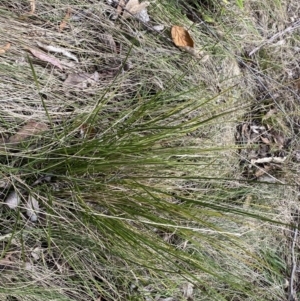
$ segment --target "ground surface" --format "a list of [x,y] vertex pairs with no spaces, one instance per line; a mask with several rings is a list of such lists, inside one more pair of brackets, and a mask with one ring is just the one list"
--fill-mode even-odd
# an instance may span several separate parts
[[[300,74],[299,65],[299,4],[295,1],[151,1],[148,6],[134,1],[98,1],[76,0],[54,1],[0,1],[0,56],[1,204],[0,243],[1,249],[0,300],[23,300],[148,300],[164,301],[187,300],[275,300],[298,300],[300,296],[298,220],[299,216],[299,170],[300,154],[299,131],[300,124],[299,109]],[[193,50],[177,47],[170,32],[173,25],[185,28],[194,42]]]

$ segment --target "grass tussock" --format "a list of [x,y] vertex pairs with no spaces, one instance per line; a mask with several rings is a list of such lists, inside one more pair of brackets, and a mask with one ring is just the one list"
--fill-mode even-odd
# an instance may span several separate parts
[[[1,212],[0,235],[1,300],[161,300],[292,300],[297,297],[298,272],[292,272],[297,258],[297,232],[291,225],[297,225],[299,153],[298,67],[297,60],[298,44],[297,3],[262,1],[155,1],[148,6],[149,22],[144,23],[134,18],[116,18],[116,1],[35,1],[35,14],[29,15],[30,5],[28,1],[0,1],[0,42],[12,44],[0,57],[0,108]],[[190,33],[201,56],[197,58],[175,47],[170,37],[170,25],[184,26]],[[46,130],[29,135],[13,143],[23,127],[31,121],[40,122]],[[71,86],[64,84],[69,75],[74,73],[86,76],[97,73],[98,79]],[[61,60],[63,71],[32,55],[31,48]],[[29,197],[38,201],[37,220],[33,221],[26,215]],[[59,53],[42,50],[41,45],[63,48],[78,58],[78,62]],[[264,157],[284,158],[284,163],[252,163]],[[21,199],[16,206],[7,204],[7,198],[13,191]],[[63,31],[58,29],[69,8],[71,15]],[[164,31],[153,31],[154,25],[164,25]]]

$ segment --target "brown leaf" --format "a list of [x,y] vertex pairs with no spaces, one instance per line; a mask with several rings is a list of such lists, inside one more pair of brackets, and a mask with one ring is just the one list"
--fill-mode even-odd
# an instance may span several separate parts
[[70,73],[64,82],[64,86],[67,87],[76,87],[82,89],[86,88],[88,85],[89,84],[94,85],[99,79],[99,75],[97,71],[91,74],[87,73]]
[[17,143],[21,142],[27,138],[33,136],[35,136],[40,133],[44,131],[48,130],[48,126],[45,123],[41,122],[32,121],[28,121],[23,127],[21,127],[17,133],[9,138],[8,142],[11,143]]
[[9,43],[6,44],[6,45],[1,48],[0,49],[0,54],[4,54],[6,51],[10,49],[11,44]]
[[43,52],[40,51],[32,48],[27,48],[35,57],[43,61],[45,61],[60,69],[61,70],[63,70],[63,68],[59,60],[54,57],[48,55]]
[[68,7],[67,12],[59,26],[59,27],[58,31],[61,32],[62,32],[65,27],[66,27],[67,23],[69,20],[71,16],[71,9],[69,8]]
[[124,9],[125,10],[122,17],[125,18],[123,19],[129,18],[136,14],[137,14],[146,8],[150,3],[147,1],[140,3],[139,4],[139,0],[129,0],[126,5]]
[[173,26],[171,30],[171,33],[172,39],[175,45],[179,47],[185,47],[187,46],[193,48],[194,46],[194,42],[190,35],[188,31],[182,27],[178,26]]

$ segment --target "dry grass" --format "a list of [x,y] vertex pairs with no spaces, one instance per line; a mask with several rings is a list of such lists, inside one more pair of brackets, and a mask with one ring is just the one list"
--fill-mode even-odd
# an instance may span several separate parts
[[[42,138],[15,148],[1,148],[2,202],[13,188],[25,199],[29,193],[38,198],[42,208],[38,223],[29,222],[22,206],[16,211],[8,210],[4,204],[1,209],[2,221],[0,225],[3,272],[1,276],[0,297],[5,300],[185,300],[182,287],[187,281],[195,283],[193,300],[285,300],[298,289],[298,272],[294,272],[293,283],[285,284],[291,280],[292,261],[297,259],[298,245],[294,246],[295,255],[292,259],[291,240],[295,232],[285,225],[297,222],[299,186],[299,105],[298,28],[294,26],[277,39],[271,38],[299,20],[299,4],[273,1],[246,1],[242,10],[235,4],[218,1],[207,1],[202,6],[195,1],[156,1],[147,8],[152,21],[144,25],[136,19],[114,19],[115,9],[108,1],[36,1],[35,15],[26,15],[30,10],[29,1],[0,1],[0,44],[12,43],[10,49],[1,55],[0,66],[0,117],[2,138],[6,140],[30,119],[44,122],[49,128]],[[243,159],[248,167],[253,151],[263,144],[250,139],[240,146],[236,145],[237,126],[244,123],[267,127],[272,136],[279,132],[285,141],[280,150],[269,150],[268,155],[286,157],[285,163],[266,172],[286,185],[262,183],[239,165]],[[188,29],[205,58],[198,59],[176,48],[172,42],[169,32],[172,24],[181,25]],[[63,71],[35,58],[28,52],[28,48],[40,49],[37,42],[66,49],[80,60],[75,62],[60,54],[51,53],[65,64]],[[99,81],[84,88],[67,89],[63,84],[69,73],[99,72]],[[58,28],[68,9],[72,9],[72,18],[61,33]],[[90,125],[91,133],[82,138],[80,130]],[[153,25],[165,25],[163,32],[152,31]],[[272,109],[277,111],[269,120],[263,118]]]

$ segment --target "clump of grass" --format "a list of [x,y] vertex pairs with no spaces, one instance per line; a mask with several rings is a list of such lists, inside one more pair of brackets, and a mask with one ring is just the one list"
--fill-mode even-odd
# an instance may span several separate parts
[[[18,14],[23,14],[27,3],[12,3],[8,6],[0,1],[1,8],[0,35],[3,41],[8,32],[13,32],[12,49],[3,56],[0,73],[3,80],[0,88],[5,98],[1,103],[0,118],[3,138],[7,138],[25,122],[33,119],[45,122],[50,128],[40,137],[33,137],[15,146],[1,149],[1,173],[4,179],[2,201],[11,190],[17,191],[23,200],[17,210],[10,210],[3,203],[1,230],[2,260],[4,271],[1,276],[0,296],[9,300],[147,300],[185,299],[182,286],[188,282],[194,285],[193,299],[198,300],[280,300],[286,299],[285,284],[289,274],[289,263],[284,262],[285,247],[279,248],[277,240],[287,245],[284,231],[292,219],[288,212],[279,211],[285,206],[279,201],[294,194],[285,186],[246,181],[241,175],[234,134],[237,123],[252,106],[249,102],[259,96],[261,86],[269,91],[280,85],[279,76],[271,79],[273,65],[252,68],[248,67],[242,52],[244,37],[254,37],[246,43],[256,43],[259,39],[251,8],[227,4],[212,7],[219,13],[218,28],[191,20],[182,4],[164,1],[148,8],[155,24],[180,24],[189,28],[197,46],[207,52],[209,58],[205,63],[173,47],[167,31],[157,34],[135,20],[110,20],[112,8],[109,4],[69,1],[60,5],[56,1],[38,2],[37,18],[18,19]],[[62,84],[67,74],[40,64],[36,59],[29,59],[24,47],[36,47],[35,40],[68,48],[81,59],[68,72],[99,72],[101,79],[98,84],[84,90],[66,91]],[[32,224],[25,215],[25,201],[29,194],[38,199],[40,206],[38,221]],[[80,25],[72,20],[64,33],[57,33],[57,24],[63,17],[68,5],[81,17]],[[103,35],[111,35],[120,49],[116,54],[103,42]],[[212,6],[200,7],[195,4],[189,6],[199,19]],[[279,57],[273,52],[268,59],[272,63]],[[247,16],[237,28],[237,19]],[[255,57],[259,64],[264,58]]]

